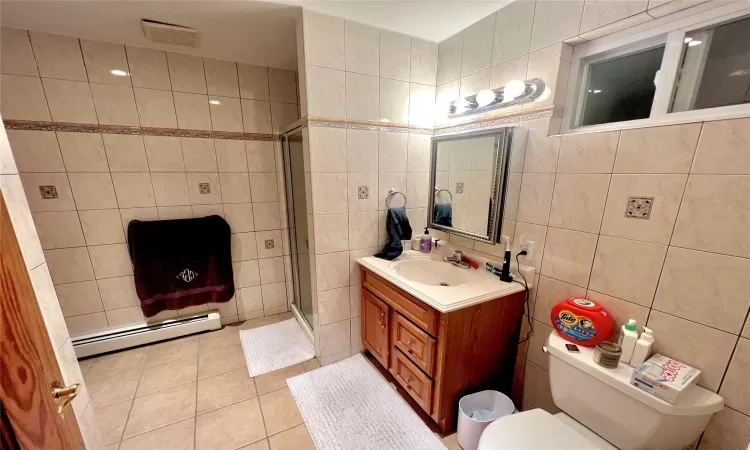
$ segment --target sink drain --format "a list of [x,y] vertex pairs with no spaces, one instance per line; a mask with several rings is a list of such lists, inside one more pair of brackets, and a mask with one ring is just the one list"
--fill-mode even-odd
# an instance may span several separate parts
[[440,282],[439,285],[442,286],[450,286],[449,283],[444,282]]

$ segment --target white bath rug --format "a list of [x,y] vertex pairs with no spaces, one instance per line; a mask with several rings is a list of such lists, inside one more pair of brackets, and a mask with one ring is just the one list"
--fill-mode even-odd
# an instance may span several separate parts
[[335,449],[411,450],[446,449],[441,441],[376,370],[361,354],[286,380],[317,450]]
[[285,321],[256,328],[240,331],[240,337],[250,376],[253,377],[297,364],[314,358],[315,354],[313,343],[309,339],[299,324],[294,318]]

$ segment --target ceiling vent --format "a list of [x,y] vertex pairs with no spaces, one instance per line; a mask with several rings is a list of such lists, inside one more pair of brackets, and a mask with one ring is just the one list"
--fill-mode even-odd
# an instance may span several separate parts
[[142,22],[142,27],[146,38],[151,41],[157,43],[176,45],[191,47],[198,47],[199,43],[199,33],[197,29],[143,19]]

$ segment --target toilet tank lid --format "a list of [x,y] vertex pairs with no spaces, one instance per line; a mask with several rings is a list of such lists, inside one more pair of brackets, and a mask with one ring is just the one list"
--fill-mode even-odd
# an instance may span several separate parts
[[565,346],[568,342],[561,338],[556,331],[552,331],[546,343],[546,349],[550,354],[600,380],[618,390],[662,413],[673,415],[708,415],[720,411],[723,407],[723,398],[716,394],[702,387],[695,385],[691,387],[673,404],[660,399],[630,384],[634,368],[621,362],[616,369],[609,369],[598,365],[593,359],[594,348],[578,346],[581,353],[570,353]]

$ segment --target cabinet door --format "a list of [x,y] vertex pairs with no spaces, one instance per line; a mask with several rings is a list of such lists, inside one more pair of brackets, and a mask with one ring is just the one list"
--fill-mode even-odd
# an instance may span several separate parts
[[383,366],[387,369],[389,368],[389,345],[388,341],[389,319],[389,306],[370,293],[366,290],[362,289],[361,321],[362,333],[362,340],[364,347],[368,349]]

